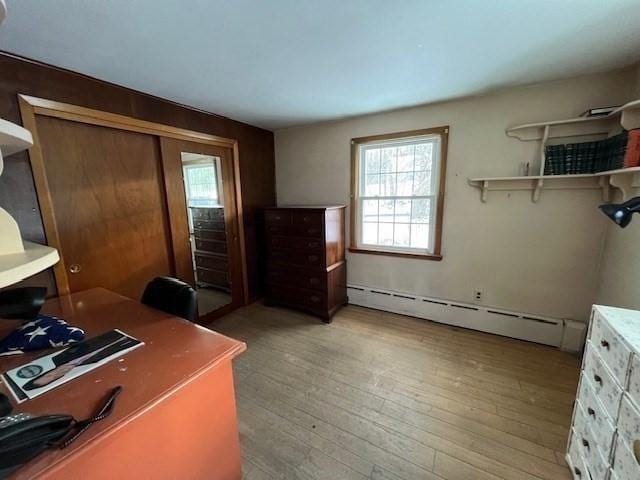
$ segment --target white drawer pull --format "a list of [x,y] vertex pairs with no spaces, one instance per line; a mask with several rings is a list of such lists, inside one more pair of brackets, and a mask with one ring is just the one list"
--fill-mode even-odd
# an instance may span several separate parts
[[595,419],[596,415],[595,412],[592,408],[588,407],[587,409],[587,413],[591,416],[593,416]]
[[594,374],[594,381],[602,386],[603,382],[601,377],[597,374]]
[[580,469],[576,467],[574,467],[574,472],[577,476],[581,477],[582,475],[582,473]]
[[589,450],[590,446],[589,442],[585,439],[583,437],[582,441],[582,445]]
[[602,340],[600,343],[600,345],[608,350],[609,350],[610,346],[609,342],[605,340]]

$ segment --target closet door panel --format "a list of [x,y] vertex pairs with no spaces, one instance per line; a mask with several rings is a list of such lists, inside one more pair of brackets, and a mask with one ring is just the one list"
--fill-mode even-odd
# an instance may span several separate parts
[[173,259],[158,140],[155,136],[48,117],[37,116],[37,125],[47,181],[60,243],[59,248],[64,264],[71,292],[101,286],[135,299],[139,298],[148,281],[158,275],[172,275],[174,271]]

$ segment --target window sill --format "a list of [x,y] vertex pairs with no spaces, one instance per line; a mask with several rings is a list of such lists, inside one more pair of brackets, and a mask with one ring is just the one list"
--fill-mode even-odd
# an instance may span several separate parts
[[440,261],[443,259],[442,255],[432,254],[416,254],[397,252],[376,250],[360,248],[351,247],[347,250],[352,253],[377,255],[416,259],[425,260]]

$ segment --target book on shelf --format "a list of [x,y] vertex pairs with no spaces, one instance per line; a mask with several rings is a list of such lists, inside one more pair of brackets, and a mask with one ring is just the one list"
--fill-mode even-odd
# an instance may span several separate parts
[[616,110],[620,106],[610,106],[606,107],[597,107],[589,109],[580,114],[580,117],[585,117],[604,116],[609,114]]
[[624,153],[623,168],[629,168],[636,167],[640,166],[640,129],[637,129],[629,131],[625,154]]

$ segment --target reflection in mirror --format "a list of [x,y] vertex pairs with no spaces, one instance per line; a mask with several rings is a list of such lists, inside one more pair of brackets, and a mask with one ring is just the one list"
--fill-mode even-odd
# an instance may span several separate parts
[[232,302],[227,245],[227,235],[225,223],[221,158],[213,156],[182,152],[181,156],[187,205],[192,257],[199,305],[199,315],[203,316]]

